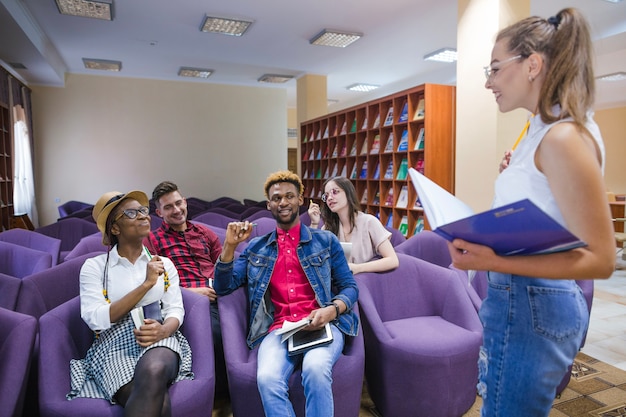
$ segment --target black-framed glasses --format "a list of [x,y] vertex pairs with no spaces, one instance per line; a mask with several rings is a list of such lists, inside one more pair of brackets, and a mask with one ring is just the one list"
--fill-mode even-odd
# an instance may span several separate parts
[[321,199],[324,202],[326,202],[328,198],[328,197],[332,195],[334,197],[339,194],[342,190],[338,188],[334,188],[329,191],[322,194]]
[[491,65],[483,67],[485,76],[487,80],[489,80],[493,77],[494,77],[497,72],[498,71],[503,68],[504,64],[514,61],[518,59],[523,58],[523,55],[519,55],[508,58],[502,61],[498,62],[496,67],[491,66]]
[[143,206],[140,207],[136,209],[126,209],[116,216],[114,220],[116,221],[120,219],[122,216],[126,216],[129,219],[133,219],[137,218],[138,214],[142,214],[143,216],[147,216],[149,213],[149,207]]

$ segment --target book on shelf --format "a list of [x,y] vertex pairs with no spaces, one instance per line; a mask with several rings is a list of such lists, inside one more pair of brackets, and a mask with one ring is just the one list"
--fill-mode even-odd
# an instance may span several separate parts
[[393,125],[393,120],[394,122],[393,115],[393,106],[390,106],[387,113],[383,126],[389,126]]
[[414,169],[415,169],[420,173],[423,175],[424,175],[424,159],[418,159],[417,161]]
[[476,214],[473,210],[459,199],[426,177],[411,169],[409,174],[423,206],[426,216],[433,231],[450,241],[456,238],[491,247],[498,255],[525,255],[557,252],[585,246],[587,245],[528,199],[524,199]]
[[350,128],[350,133],[355,133],[357,128],[357,122],[356,118],[355,118],[352,123],[351,130]]
[[360,155],[365,155],[367,154],[368,144],[367,140],[364,140],[362,146]]
[[425,103],[424,98],[420,98],[414,114],[413,120],[420,120],[424,119],[425,115]]
[[347,134],[347,122],[344,120],[340,133],[342,135]]
[[407,215],[403,215],[401,219],[398,229],[406,238],[408,235],[408,217]]
[[392,130],[389,135],[383,152],[385,153],[389,152],[393,152],[394,139],[394,135]]
[[334,177],[338,175],[338,164],[334,164],[332,172],[330,176],[330,177]]
[[368,165],[367,161],[364,161],[362,165],[360,174],[359,178],[362,179],[367,179],[367,175]]
[[397,171],[396,180],[406,180],[407,176],[408,168],[408,162],[407,158],[403,158],[401,161]]
[[401,136],[397,151],[401,152],[409,150],[408,149],[408,130],[404,129]]
[[379,153],[380,149],[380,134],[376,134],[373,141],[372,147],[369,153],[372,154],[374,154]]
[[345,157],[347,153],[347,146],[345,142],[344,142],[342,146],[341,151],[339,156],[341,157]]
[[314,150],[312,147],[309,155],[308,160],[313,160],[314,158]]
[[329,154],[329,146],[327,145],[324,152],[322,159],[324,159],[328,158]]
[[377,111],[372,128],[379,128],[380,126],[380,115]]
[[408,187],[407,185],[403,185],[399,193],[396,203],[395,207],[398,208],[407,208],[408,204]]
[[276,335],[281,335],[281,343],[287,342],[289,355],[293,355],[300,354],[311,348],[328,344],[332,342],[333,338],[329,322],[323,328],[316,330],[304,330],[310,323],[312,319],[306,318],[296,322],[284,321],[282,327],[276,331]]
[[309,142],[314,141],[314,133],[312,130],[310,136],[309,141],[311,141]]
[[363,130],[367,129],[368,121],[368,119],[366,115],[363,120],[362,127],[361,125],[361,130]]
[[337,124],[334,124],[333,135],[333,136],[337,136],[338,132],[337,128],[338,130],[338,128]]
[[321,149],[322,148],[318,149],[318,151],[316,159],[319,160],[320,160],[322,155],[321,150]]
[[375,166],[374,173],[372,178],[376,180],[380,178],[380,165],[377,160],[376,162],[375,160]]
[[365,205],[367,205],[368,199],[367,187],[365,187],[361,196],[360,203],[360,204]]
[[423,217],[419,217],[415,225],[414,231],[413,233],[414,235],[419,233],[423,231],[424,229],[424,222]]
[[321,169],[320,167],[317,171],[316,175],[316,179],[321,179],[322,177]]
[[347,164],[344,164],[341,171],[340,175],[344,177],[347,177]]
[[325,170],[323,178],[329,178],[329,166],[327,165]]
[[338,157],[338,146],[336,143],[333,147],[332,156],[334,158]]
[[393,213],[390,213],[387,220],[386,225],[386,227],[391,228],[393,228]]
[[309,178],[309,170],[307,167],[304,172],[303,178]]
[[413,209],[422,210],[423,208],[419,199],[419,196],[417,196],[414,204]]
[[408,121],[408,103],[409,102],[405,101],[402,107],[402,109],[399,117],[398,120],[399,123],[406,122]]
[[390,160],[385,173],[384,175],[384,179],[393,179],[393,162],[394,161]]
[[357,152],[357,145],[356,141],[354,141],[351,148],[350,152],[350,156],[356,156]]
[[414,147],[414,150],[423,150],[424,148],[424,127],[421,127]]
[[316,140],[320,140],[321,138],[321,134],[322,134],[321,130],[318,130],[316,138]]
[[357,164],[355,163],[352,170],[350,177],[350,179],[357,179]]
[[325,128],[323,136],[323,138],[328,138],[329,136],[329,127],[328,124]]
[[394,195],[393,188],[390,188],[385,199],[384,205],[387,206],[393,206],[394,200]]
[[380,192],[377,190],[374,197],[372,204],[375,205],[379,205],[380,203]]

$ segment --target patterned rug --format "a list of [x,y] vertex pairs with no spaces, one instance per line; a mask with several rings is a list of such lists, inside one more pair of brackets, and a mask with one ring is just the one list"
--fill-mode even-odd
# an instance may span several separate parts
[[[572,377],[568,385],[559,398],[555,399],[553,407],[549,417],[626,417],[626,371],[614,367],[582,353],[578,353],[572,371]],[[364,387],[359,417],[381,417]],[[213,417],[233,417],[229,402],[223,400],[217,402],[213,412]],[[462,417],[480,417],[481,400],[478,396],[476,401],[473,405]],[[410,416],[388,416],[392,417],[412,417]]]

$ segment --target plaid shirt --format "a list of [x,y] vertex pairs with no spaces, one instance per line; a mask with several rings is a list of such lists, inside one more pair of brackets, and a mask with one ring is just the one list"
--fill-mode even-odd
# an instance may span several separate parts
[[217,235],[207,227],[196,223],[187,222],[187,229],[183,232],[174,231],[168,224],[164,223],[158,228],[150,233],[150,237],[145,238],[144,243],[151,253],[167,257],[172,260],[178,271],[181,287],[205,287],[210,286],[209,281],[214,275],[214,267],[222,251],[222,247]]

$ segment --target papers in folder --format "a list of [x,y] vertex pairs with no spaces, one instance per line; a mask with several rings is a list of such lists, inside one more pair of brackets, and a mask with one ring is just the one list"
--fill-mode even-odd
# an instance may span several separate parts
[[417,193],[429,223],[433,231],[450,241],[456,238],[491,247],[499,255],[515,255],[549,253],[567,250],[587,245],[579,239],[529,200],[525,199],[480,213],[474,214],[470,207],[438,185],[411,167],[408,173]]

